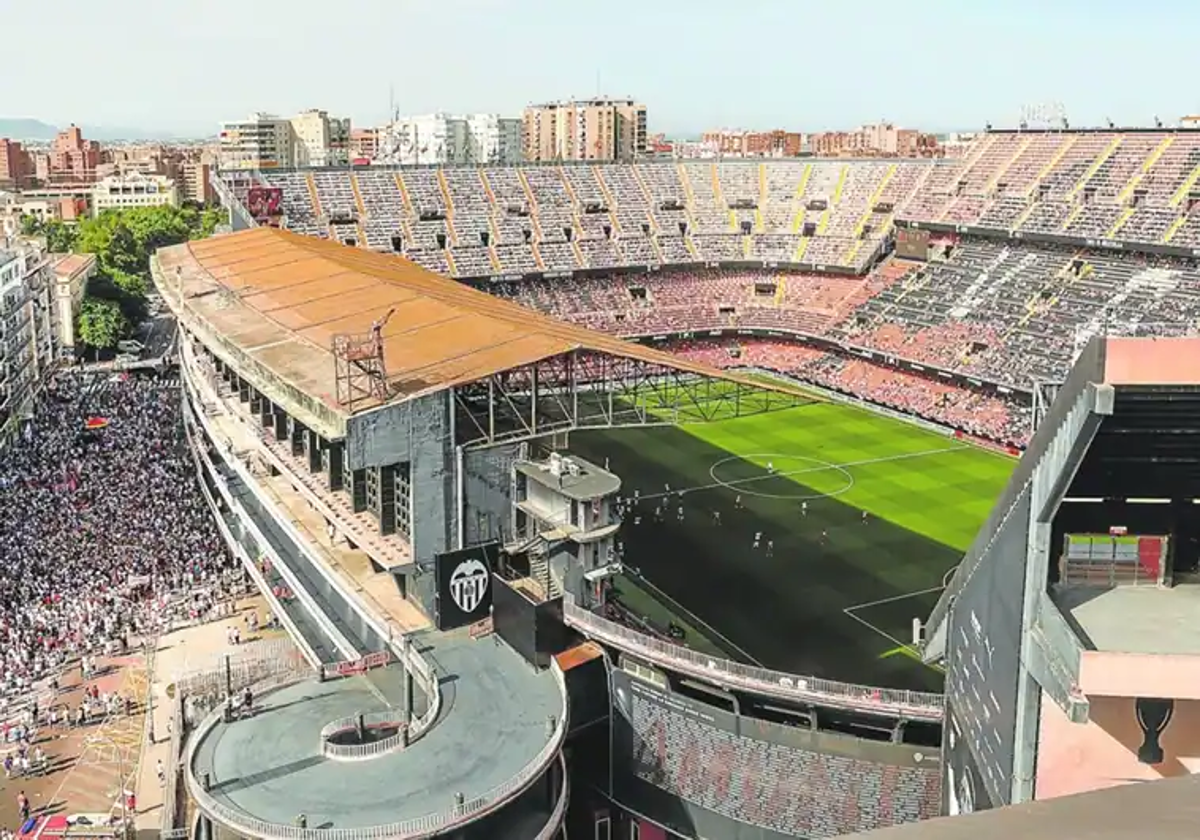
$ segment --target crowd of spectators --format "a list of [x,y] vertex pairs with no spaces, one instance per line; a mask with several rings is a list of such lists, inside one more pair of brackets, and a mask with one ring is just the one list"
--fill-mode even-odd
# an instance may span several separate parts
[[966,434],[1010,447],[1024,447],[1031,433],[1032,413],[1029,404],[1019,398],[960,387],[913,372],[898,370],[861,358],[849,357],[793,342],[754,338],[689,340],[669,345],[667,349],[689,359],[722,368],[747,367],[766,369],[962,431]]
[[85,668],[93,655],[119,652],[165,623],[173,603],[170,593],[217,582],[231,563],[196,484],[197,479],[181,442],[181,397],[178,380],[168,376],[63,374],[51,381],[40,397],[34,413],[0,457],[0,554],[6,559],[0,573],[0,652],[4,699],[9,703],[29,702],[35,686],[52,682],[66,665],[80,658]]

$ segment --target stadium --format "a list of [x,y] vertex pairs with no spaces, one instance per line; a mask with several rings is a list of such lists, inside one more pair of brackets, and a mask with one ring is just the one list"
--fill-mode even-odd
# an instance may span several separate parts
[[[189,734],[180,766],[205,828],[256,838],[381,837],[834,837],[1088,789],[1042,759],[1076,753],[1121,698],[1161,698],[1127,714],[1161,735],[1195,700],[1185,681],[1135,670],[1135,657],[1194,654],[1163,629],[1137,644],[1104,629],[1128,616],[1188,615],[1196,554],[1186,506],[1199,496],[1195,418],[1200,300],[1200,131],[988,131],[960,161],[708,161],[223,173],[217,184],[236,232],[160,251],[152,264],[156,285],[178,320],[187,440],[222,533],[290,632],[296,653],[246,658],[180,691],[227,696]],[[235,701],[246,688],[261,700],[252,715]],[[1193,756],[1189,734],[1172,755]]]

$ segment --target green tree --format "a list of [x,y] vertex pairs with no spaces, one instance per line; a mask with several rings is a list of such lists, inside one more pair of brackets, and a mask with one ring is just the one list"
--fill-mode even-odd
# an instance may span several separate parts
[[78,319],[77,329],[80,340],[96,350],[113,348],[129,330],[129,324],[119,305],[114,301],[93,297],[88,297],[84,299]]
[[55,253],[69,253],[75,250],[78,233],[77,226],[69,224],[57,219],[52,219],[42,225],[42,232],[46,239],[49,250]]
[[30,214],[22,214],[20,218],[20,231],[23,236],[33,236],[40,235],[41,231],[42,225],[38,218]]

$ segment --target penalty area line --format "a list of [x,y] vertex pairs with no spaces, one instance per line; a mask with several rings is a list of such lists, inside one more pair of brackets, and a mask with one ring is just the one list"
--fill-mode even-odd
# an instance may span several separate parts
[[901,594],[889,597],[854,605],[844,608],[844,611],[851,614],[859,610],[882,605],[941,591],[946,587],[943,584],[925,589]]

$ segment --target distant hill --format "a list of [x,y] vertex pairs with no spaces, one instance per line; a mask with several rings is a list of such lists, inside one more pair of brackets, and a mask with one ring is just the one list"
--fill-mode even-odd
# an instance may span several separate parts
[[58,131],[56,127],[35,119],[23,118],[6,118],[0,117],[0,137],[5,137],[17,140],[32,140],[47,141],[52,140]]
[[[31,118],[10,118],[0,117],[0,136],[16,140],[37,141],[51,141],[60,129],[56,126]],[[159,140],[180,139],[175,135],[169,132],[133,128],[80,125],[84,138],[107,142],[118,140]]]

